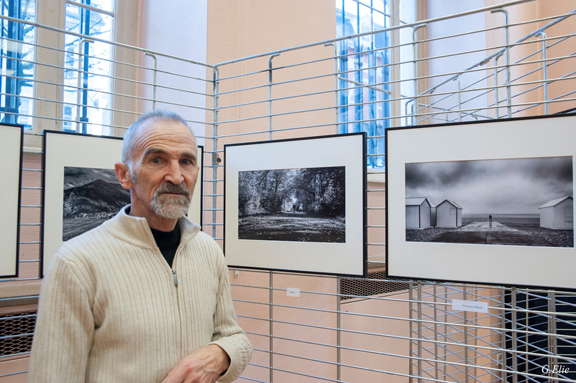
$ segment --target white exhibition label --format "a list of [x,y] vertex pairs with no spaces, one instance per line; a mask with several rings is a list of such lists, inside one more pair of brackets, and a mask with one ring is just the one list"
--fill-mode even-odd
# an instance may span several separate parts
[[287,288],[287,296],[298,297],[300,297],[300,289],[296,288],[289,288],[291,287]]
[[460,300],[454,299],[452,302],[452,309],[457,310],[473,312],[488,313],[488,302],[480,302],[464,300]]

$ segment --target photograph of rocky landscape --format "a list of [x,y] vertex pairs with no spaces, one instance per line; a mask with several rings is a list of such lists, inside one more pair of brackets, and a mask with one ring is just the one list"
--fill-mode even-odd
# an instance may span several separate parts
[[130,204],[130,193],[120,185],[113,169],[105,169],[74,167],[64,167],[63,226],[63,241],[66,241],[89,230],[98,226],[115,215],[124,206]]

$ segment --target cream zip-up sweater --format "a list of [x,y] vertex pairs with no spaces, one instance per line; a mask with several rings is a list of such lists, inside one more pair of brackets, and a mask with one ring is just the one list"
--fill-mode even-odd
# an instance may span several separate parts
[[250,360],[252,351],[251,344],[238,324],[231,298],[228,272],[221,249],[212,238],[200,231],[200,227],[185,218],[179,221],[182,237],[171,270],[158,248],[145,218],[129,217],[124,207],[116,216],[98,227],[65,243],[58,251],[42,284],[38,315],[29,369],[29,383],[70,383],[74,382],[107,383],[121,382],[160,383],[177,363],[195,350],[210,343],[218,344],[228,353],[232,364],[219,381],[230,382],[237,378]]

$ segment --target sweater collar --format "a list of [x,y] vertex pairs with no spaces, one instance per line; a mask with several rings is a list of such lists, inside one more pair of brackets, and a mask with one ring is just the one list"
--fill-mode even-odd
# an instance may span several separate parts
[[[102,227],[107,230],[110,234],[119,239],[139,247],[152,249],[156,249],[156,243],[146,218],[142,217],[133,217],[126,212],[130,210],[130,205],[124,207],[112,218],[104,223]],[[186,217],[181,217],[178,223],[180,227],[181,235],[181,239],[180,243],[182,244],[194,237],[200,231],[200,226],[192,222]]]

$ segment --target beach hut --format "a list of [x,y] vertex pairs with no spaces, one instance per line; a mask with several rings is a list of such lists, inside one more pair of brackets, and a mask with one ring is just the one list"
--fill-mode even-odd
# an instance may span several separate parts
[[431,205],[427,198],[423,197],[415,197],[413,198],[406,198],[406,229],[422,229],[426,228],[431,227]]
[[540,227],[558,230],[573,230],[573,196],[567,196],[558,199],[552,200],[539,207],[540,213]]
[[442,228],[456,228],[462,226],[462,212],[463,208],[456,203],[447,199],[437,205],[436,209],[437,227]]

